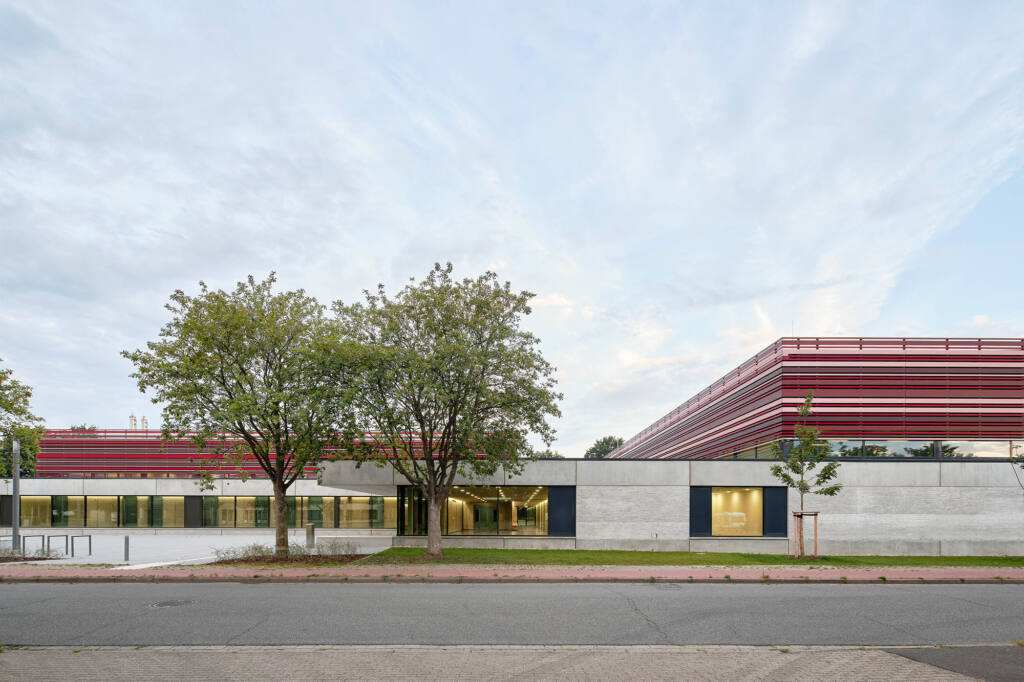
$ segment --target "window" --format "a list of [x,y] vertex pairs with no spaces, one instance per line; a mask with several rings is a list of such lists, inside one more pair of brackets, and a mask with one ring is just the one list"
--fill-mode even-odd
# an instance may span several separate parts
[[90,527],[118,527],[119,505],[119,501],[117,496],[87,496],[86,502],[87,516],[87,525]]
[[787,489],[783,487],[712,487],[694,486],[689,488],[690,496],[690,536],[695,537],[787,537]]
[[711,494],[711,514],[712,536],[759,536],[763,534],[763,508],[762,489],[749,487],[737,488],[713,487]]
[[[446,535],[553,535],[570,536],[575,534],[575,489],[568,486],[553,487],[537,486],[454,486],[449,497],[442,505],[441,514],[442,533]],[[425,535],[427,524],[426,502],[418,488],[401,486],[397,500],[399,535]]]

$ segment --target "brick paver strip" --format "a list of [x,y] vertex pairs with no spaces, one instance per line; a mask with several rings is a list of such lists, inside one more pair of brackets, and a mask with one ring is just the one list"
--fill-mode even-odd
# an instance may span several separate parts
[[633,646],[327,646],[227,647],[91,647],[79,649],[68,647],[49,647],[8,650],[0,655],[0,680],[166,680],[205,679],[234,680],[337,679],[360,680],[392,679],[419,680],[724,680],[886,680],[966,680],[970,678],[874,648],[857,647]]
[[38,581],[92,581],[115,582],[192,581],[263,581],[440,582],[607,582],[621,581],[636,582],[655,581],[678,582],[799,582],[902,583],[967,582],[1024,583],[1024,568],[898,567],[848,568],[822,567],[810,568],[806,567],[606,566],[507,566],[446,564],[405,566],[360,566],[284,568],[272,566],[248,567],[203,565],[171,566],[126,570],[107,567],[39,564],[0,564],[0,580],[9,582]]

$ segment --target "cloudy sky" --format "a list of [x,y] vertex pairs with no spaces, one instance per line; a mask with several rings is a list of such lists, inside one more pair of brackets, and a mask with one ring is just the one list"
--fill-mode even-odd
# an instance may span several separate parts
[[144,345],[166,319],[162,305],[176,287],[194,291],[200,278],[218,287],[275,269],[284,288],[304,287],[324,301],[353,299],[380,281],[393,288],[447,260],[464,276],[490,269],[538,297],[528,326],[540,336],[565,394],[556,450],[576,457],[603,434],[631,435],[764,346],[783,335],[1018,336],[1024,334],[1024,274],[1024,3],[772,3],[317,2],[29,2],[0,3],[0,358],[35,389],[34,408],[55,429],[77,421],[123,429],[131,411],[157,424],[159,410],[138,392],[118,351]]

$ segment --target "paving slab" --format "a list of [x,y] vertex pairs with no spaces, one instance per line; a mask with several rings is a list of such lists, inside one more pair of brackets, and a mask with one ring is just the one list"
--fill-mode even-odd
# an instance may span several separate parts
[[8,650],[0,655],[0,680],[164,680],[177,682],[183,679],[252,680],[553,680],[749,680],[778,681],[827,680],[875,681],[961,681],[973,678],[884,650],[862,647],[628,646],[259,646],[163,647],[43,647]]
[[1008,646],[974,647],[921,647],[890,649],[890,652],[944,669],[983,679],[989,682],[1018,682],[1024,678],[1024,646],[1012,645]]

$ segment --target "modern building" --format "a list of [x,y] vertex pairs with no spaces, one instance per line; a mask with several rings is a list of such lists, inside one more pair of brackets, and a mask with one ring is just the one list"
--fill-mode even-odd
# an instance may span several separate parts
[[[793,551],[791,512],[799,508],[798,497],[770,474],[771,444],[786,448],[800,419],[797,411],[808,391],[814,391],[814,413],[806,422],[820,428],[833,456],[842,460],[838,481],[845,486],[837,497],[808,497],[807,508],[820,511],[821,552],[832,554],[1024,554],[1024,472],[1010,459],[1024,442],[1024,339],[841,339],[783,338],[629,440],[606,460],[545,460],[529,463],[521,474],[459,480],[443,510],[442,528],[448,546],[782,552]],[[136,528],[136,532],[171,532],[184,527],[213,533],[273,526],[270,482],[258,476],[243,482],[224,469],[213,491],[201,492],[193,479],[192,444],[161,445],[156,432],[47,433],[39,458],[40,478],[23,481],[21,522],[28,527]],[[342,461],[329,463],[296,482],[288,508],[289,524],[339,529],[336,534],[392,534],[394,545],[424,545],[427,509],[419,492],[390,469]],[[10,524],[9,484],[0,483],[0,524]]]
[[838,457],[921,457],[940,456],[1005,458],[1012,454],[1015,440],[1024,444],[1024,339],[872,338],[796,338],[781,338],[637,434],[608,456],[612,459],[712,459],[730,457],[753,459],[770,457],[770,444],[791,439],[799,419],[798,410],[809,390],[814,392],[813,415],[805,422],[820,429]]

